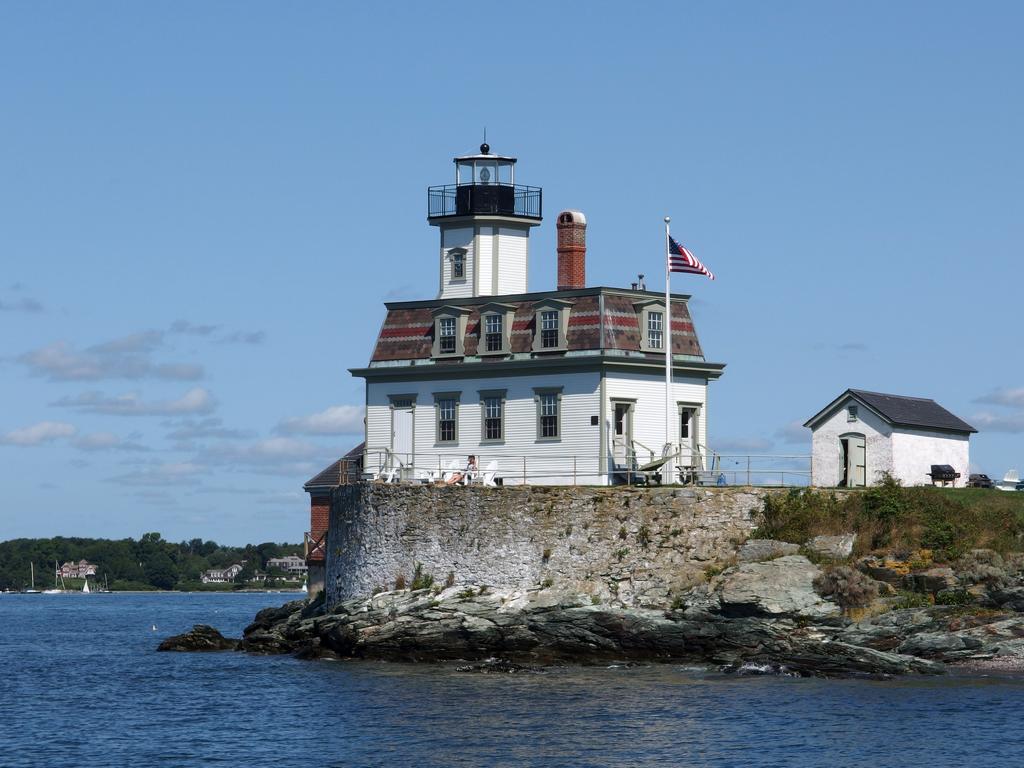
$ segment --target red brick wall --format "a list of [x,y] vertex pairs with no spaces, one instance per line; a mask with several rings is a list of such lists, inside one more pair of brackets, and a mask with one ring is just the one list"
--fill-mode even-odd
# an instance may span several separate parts
[[581,215],[571,212],[562,212],[557,219],[557,245],[558,263],[557,286],[558,290],[580,289],[586,287],[585,274],[585,257],[586,251],[585,236],[586,224]]
[[[319,539],[328,529],[329,523],[330,501],[330,494],[314,494],[310,493],[310,535],[313,540]],[[322,556],[318,554],[307,560],[321,560]]]

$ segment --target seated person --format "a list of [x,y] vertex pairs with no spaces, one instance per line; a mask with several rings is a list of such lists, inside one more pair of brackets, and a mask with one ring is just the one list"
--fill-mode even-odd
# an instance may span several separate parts
[[465,484],[471,481],[475,476],[478,470],[476,458],[474,455],[469,455],[466,468],[460,472],[455,472],[451,477],[446,480],[447,485],[459,483]]

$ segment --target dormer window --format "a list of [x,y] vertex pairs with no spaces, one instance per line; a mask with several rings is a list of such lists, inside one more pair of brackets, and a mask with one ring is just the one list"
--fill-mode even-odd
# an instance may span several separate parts
[[433,311],[434,321],[434,338],[432,348],[432,357],[461,357],[465,354],[463,340],[465,336],[468,310],[462,307],[450,306],[444,306]]
[[647,346],[652,350],[659,351],[664,348],[664,313],[660,311],[652,311],[647,312],[646,335],[647,333]]
[[567,347],[567,331],[569,310],[572,306],[571,302],[555,299],[546,299],[534,304],[534,335],[532,350],[536,352],[565,351]]
[[457,326],[456,319],[447,317],[438,319],[438,340],[439,352],[442,354],[455,354],[456,350],[457,332]]
[[539,313],[540,329],[540,348],[547,349],[559,347],[559,312],[556,310],[544,310]]
[[664,302],[656,299],[648,299],[633,303],[637,313],[637,318],[640,334],[640,349],[645,352],[664,353],[668,344],[668,327]]
[[489,355],[509,354],[511,350],[510,332],[516,306],[498,303],[490,303],[480,308],[478,355]]
[[503,320],[502,315],[495,313],[484,315],[484,349],[488,352],[498,352],[502,351],[503,345]]

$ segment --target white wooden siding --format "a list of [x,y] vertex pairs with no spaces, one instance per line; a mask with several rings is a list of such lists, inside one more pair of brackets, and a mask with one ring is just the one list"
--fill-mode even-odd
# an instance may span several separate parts
[[[523,481],[524,463],[528,482],[535,484],[602,484],[600,453],[600,424],[592,424],[592,418],[599,415],[599,374],[595,372],[549,376],[517,376],[397,383],[371,382],[367,389],[367,471],[377,471],[382,461],[381,448],[391,448],[391,413],[389,395],[415,394],[414,434],[415,456],[400,458],[414,465],[413,475],[447,466],[453,460],[463,467],[469,454],[477,455],[481,471],[492,460],[498,460],[498,474],[508,484],[519,484]],[[537,409],[534,397],[534,387],[558,387],[562,389],[560,421],[561,437],[558,441],[538,441]],[[482,443],[482,419],[479,390],[506,389],[504,420],[505,437],[502,444]],[[458,414],[458,442],[454,444],[436,444],[434,392],[460,392]]]
[[[441,240],[441,288],[438,298],[460,298],[473,296],[475,262],[473,228],[442,229]],[[453,282],[451,273],[452,265],[450,253],[453,248],[461,248],[466,250],[465,267],[465,279]]]
[[499,264],[498,287],[498,294],[518,294],[527,292],[528,254],[528,231],[501,227],[498,234]]
[[477,264],[479,272],[479,278],[476,289],[479,296],[494,295],[493,289],[492,291],[494,258],[493,250],[495,246],[495,239],[493,235],[494,227],[480,227],[476,241],[478,249],[478,255]]
[[[665,384],[663,376],[635,373],[614,373],[606,376],[606,428],[608,432],[607,448],[611,451],[612,419],[613,413],[612,400],[635,400],[633,414],[633,439],[653,451],[660,457],[665,441]],[[675,375],[673,379],[671,439],[675,445],[679,440],[679,420],[677,404],[681,402],[700,406],[697,422],[697,442],[702,448],[708,445],[707,428],[707,382],[704,378]],[[644,464],[651,457],[638,445],[637,461]]]

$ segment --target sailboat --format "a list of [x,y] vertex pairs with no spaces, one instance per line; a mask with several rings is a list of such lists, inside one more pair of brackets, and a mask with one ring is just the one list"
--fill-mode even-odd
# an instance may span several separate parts
[[57,561],[55,561],[55,571],[54,588],[45,590],[44,589],[43,594],[61,594],[66,591],[61,572]]
[[89,586],[88,579],[86,578],[82,589],[82,593],[87,594],[89,594],[91,590]]
[[40,594],[40,590],[36,590],[34,582],[34,563],[30,561],[30,581],[31,585],[30,588],[23,590],[23,593],[28,594]]

